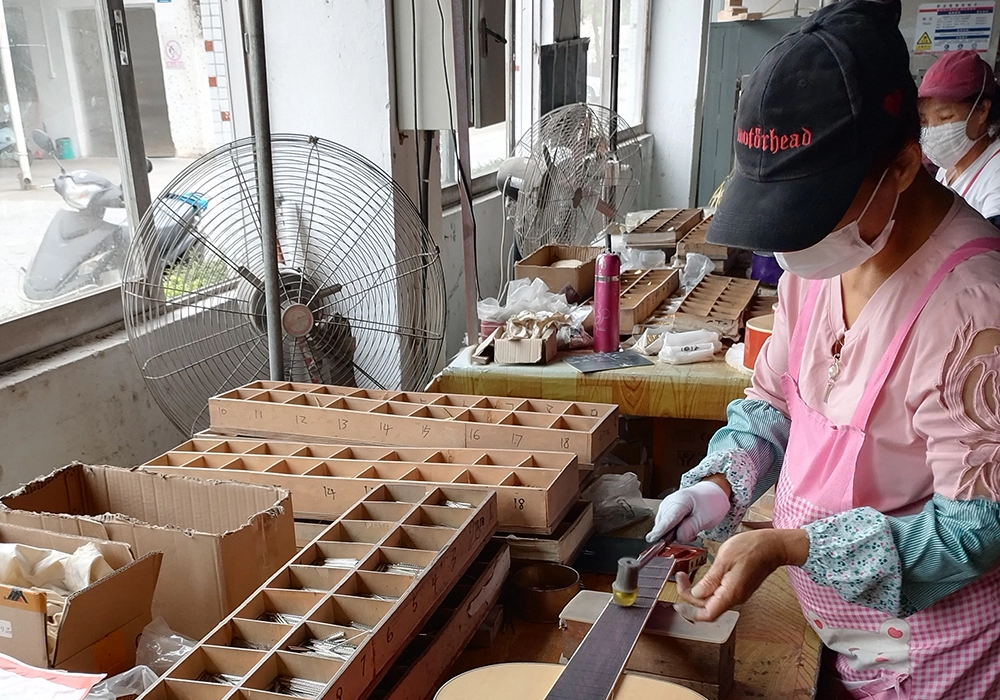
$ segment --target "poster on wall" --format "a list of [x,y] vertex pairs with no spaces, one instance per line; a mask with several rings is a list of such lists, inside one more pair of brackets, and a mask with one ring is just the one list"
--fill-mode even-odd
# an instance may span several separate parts
[[914,50],[915,54],[929,54],[971,49],[983,53],[988,51],[991,40],[995,6],[994,2],[947,2],[920,4],[917,16]]

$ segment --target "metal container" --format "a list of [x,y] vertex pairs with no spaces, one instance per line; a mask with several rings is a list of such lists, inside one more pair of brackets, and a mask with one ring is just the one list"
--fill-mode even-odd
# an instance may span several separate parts
[[616,253],[602,253],[597,259],[596,266],[594,292],[594,319],[593,342],[594,351],[598,353],[617,352],[620,348],[620,283],[621,261]]
[[512,582],[514,593],[514,602],[519,616],[528,621],[546,623],[556,623],[563,609],[581,589],[579,573],[570,567],[544,562],[526,566],[515,573]]

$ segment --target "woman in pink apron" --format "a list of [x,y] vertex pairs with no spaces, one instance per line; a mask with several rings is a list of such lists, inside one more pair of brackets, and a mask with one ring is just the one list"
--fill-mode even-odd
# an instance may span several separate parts
[[[922,168],[915,86],[908,72],[908,51],[898,31],[899,4],[846,0],[821,9],[773,48],[744,85],[736,121],[736,169],[708,235],[715,242],[773,253],[788,273],[782,278],[774,333],[761,352],[747,398],[730,405],[728,425],[711,440],[709,457],[682,479],[682,488],[662,502],[650,541],[676,529],[680,541],[702,535],[725,541],[709,571],[694,588],[681,576],[680,591],[706,621],[742,602],[779,566],[787,566],[805,617],[835,656],[837,682],[851,698],[930,700],[1000,699],[1000,366],[1000,232]],[[774,528],[734,534],[749,504],[777,481]]]

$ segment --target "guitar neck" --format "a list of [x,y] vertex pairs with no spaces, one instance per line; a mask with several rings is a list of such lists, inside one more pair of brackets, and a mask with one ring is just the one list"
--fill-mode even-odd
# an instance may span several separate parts
[[611,601],[591,629],[552,688],[546,696],[546,700],[607,700],[611,695],[630,655],[648,619],[674,564],[673,558],[656,557],[639,572],[638,597],[631,607],[621,607]]

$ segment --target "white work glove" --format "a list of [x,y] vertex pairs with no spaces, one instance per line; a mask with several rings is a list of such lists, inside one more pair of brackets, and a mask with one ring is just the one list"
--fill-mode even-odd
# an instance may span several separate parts
[[702,481],[690,487],[683,488],[663,499],[656,514],[654,526],[646,538],[647,542],[656,542],[676,528],[675,540],[679,542],[693,542],[700,532],[713,528],[720,524],[729,512],[731,506],[729,498],[722,487],[711,481]]

